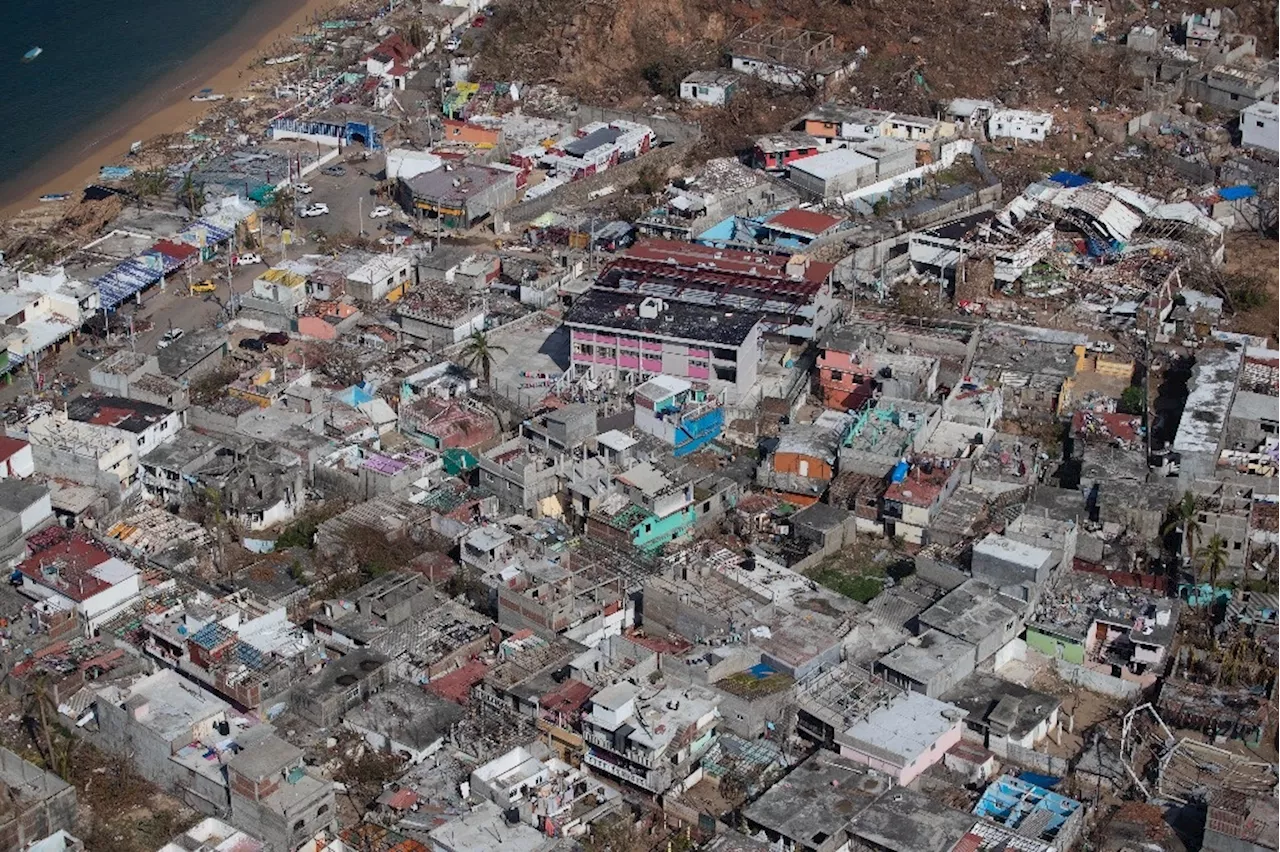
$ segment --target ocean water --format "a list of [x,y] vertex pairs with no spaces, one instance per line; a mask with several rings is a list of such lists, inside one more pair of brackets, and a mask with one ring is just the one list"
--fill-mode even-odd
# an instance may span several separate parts
[[[182,82],[176,72],[219,37],[230,33],[255,6],[270,4],[273,0],[9,0],[0,0],[0,103],[8,130],[0,138],[0,186],[38,166],[41,159],[54,152],[65,153],[94,140],[96,125],[141,92],[176,76],[174,84]],[[24,53],[38,45],[44,52],[30,64],[21,62]],[[104,161],[112,155],[103,151]]]

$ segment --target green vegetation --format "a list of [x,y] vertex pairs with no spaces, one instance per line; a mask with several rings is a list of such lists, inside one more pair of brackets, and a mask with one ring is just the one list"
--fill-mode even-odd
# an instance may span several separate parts
[[1130,386],[1122,392],[1119,403],[1119,408],[1122,413],[1134,415],[1141,415],[1143,412],[1143,402],[1144,396],[1143,389],[1138,386]]
[[822,585],[845,596],[863,603],[867,603],[876,597],[883,589],[883,580],[879,577],[860,575],[852,575],[833,569],[824,569],[811,574],[811,578]]
[[309,549],[313,548],[315,535],[319,525],[319,520],[312,516],[305,516],[296,520],[283,531],[276,541],[276,550],[282,550],[297,547]]

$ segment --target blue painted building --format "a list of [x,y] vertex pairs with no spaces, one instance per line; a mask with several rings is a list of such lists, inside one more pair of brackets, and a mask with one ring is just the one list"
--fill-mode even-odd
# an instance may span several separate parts
[[1084,808],[1081,802],[1040,786],[1024,778],[1002,775],[989,786],[974,809],[975,814],[1014,831],[1018,835],[1043,841],[1058,849],[1070,849],[1081,835],[1084,825]]
[[723,429],[724,421],[723,407],[716,397],[704,390],[696,389],[687,380],[659,374],[642,385],[635,392],[635,427],[669,444],[677,458],[701,449],[719,437]]

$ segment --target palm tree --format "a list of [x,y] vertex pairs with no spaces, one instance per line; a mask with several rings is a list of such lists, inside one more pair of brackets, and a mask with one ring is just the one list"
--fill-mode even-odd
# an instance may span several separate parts
[[1180,532],[1183,546],[1189,561],[1194,562],[1196,546],[1200,531],[1198,518],[1199,508],[1195,496],[1190,492],[1185,492],[1182,499],[1172,505],[1169,509],[1165,523],[1161,529],[1162,536],[1168,536],[1175,532]]
[[1214,534],[1211,538],[1205,550],[1202,563],[1203,573],[1197,577],[1197,581],[1208,586],[1210,590],[1206,607],[1206,617],[1211,648],[1216,647],[1216,637],[1215,633],[1217,605],[1216,589],[1219,578],[1228,565],[1229,553],[1225,540],[1219,535]]
[[165,191],[168,183],[167,175],[162,171],[153,170],[149,171],[134,171],[129,178],[129,187],[134,196],[140,209],[145,200],[158,197]]
[[415,21],[408,27],[407,39],[412,46],[416,49],[420,49],[426,44],[427,40],[426,34],[420,22]]
[[294,217],[294,199],[292,193],[284,189],[277,189],[272,195],[267,205],[266,210],[268,218],[275,222],[282,228],[292,227]]
[[203,187],[194,182],[193,171],[188,171],[184,176],[178,192],[180,198],[184,200],[191,214],[197,214],[204,205],[205,201],[205,194]]
[[1202,563],[1203,573],[1197,579],[1201,582],[1206,583],[1212,588],[1216,588],[1220,576],[1228,566],[1229,554],[1226,541],[1219,535],[1213,535],[1210,540],[1202,556]]
[[491,381],[491,370],[495,353],[506,354],[506,349],[489,341],[485,332],[477,330],[473,333],[463,349],[461,354],[464,364],[471,368],[480,367],[484,384],[488,386]]

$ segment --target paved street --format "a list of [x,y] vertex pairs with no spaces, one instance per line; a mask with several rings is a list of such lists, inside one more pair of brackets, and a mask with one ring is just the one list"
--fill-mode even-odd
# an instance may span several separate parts
[[[93,347],[109,352],[132,345],[138,351],[153,354],[162,335],[172,327],[188,331],[212,326],[225,320],[223,309],[232,293],[243,294],[251,290],[253,279],[268,266],[254,265],[231,270],[229,283],[226,259],[221,256],[213,263],[203,264],[166,282],[164,288],[155,287],[142,294],[141,304],[127,303],[109,316],[111,341],[107,343],[81,335],[64,345],[60,354],[47,353],[38,366],[47,383],[60,373],[78,382],[72,393],[87,391],[88,375],[94,362],[80,355],[80,347]],[[381,219],[369,219],[369,212],[381,202],[372,193],[386,162],[381,155],[372,155],[369,160],[356,163],[340,162],[346,172],[341,176],[324,175],[321,169],[305,179],[315,190],[309,195],[297,195],[298,204],[322,202],[328,205],[330,214],[296,219],[295,234],[303,241],[287,248],[288,255],[295,257],[316,249],[310,235],[319,230],[327,235],[359,235],[384,236],[388,222],[408,219],[401,213]],[[33,377],[27,372],[11,385],[0,387],[0,405],[6,405],[33,392]],[[276,225],[267,224],[263,247],[258,250],[266,264],[277,263],[283,256]],[[190,295],[186,283],[213,279],[219,285],[216,293]],[[130,318],[149,321],[154,326],[128,339],[127,330]]]

